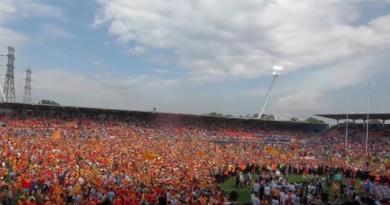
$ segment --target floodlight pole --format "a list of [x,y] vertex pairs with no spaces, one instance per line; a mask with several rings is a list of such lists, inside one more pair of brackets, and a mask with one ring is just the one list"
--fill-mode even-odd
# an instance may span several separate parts
[[369,120],[370,104],[370,83],[368,84],[367,101],[367,116],[366,131],[365,148],[365,152],[367,156],[368,153],[368,145],[369,129]]
[[265,109],[270,97],[272,90],[279,75],[278,73],[274,72],[273,75],[273,77],[270,88],[269,89],[267,92],[266,97],[266,99],[263,106],[261,111],[258,115],[257,118],[260,119],[261,119],[261,118],[263,114]]
[[272,94],[271,92],[270,97],[272,107],[273,117],[274,115],[274,120],[277,120],[277,109],[275,105],[275,102],[273,98]]

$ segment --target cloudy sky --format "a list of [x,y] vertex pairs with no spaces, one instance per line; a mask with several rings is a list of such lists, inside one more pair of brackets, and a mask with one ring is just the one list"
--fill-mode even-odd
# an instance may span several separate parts
[[[350,112],[366,112],[367,84],[371,83],[372,112],[390,112],[390,0],[189,0],[25,0],[0,0],[0,54],[6,54],[6,45],[16,47],[16,89],[18,99],[22,100],[25,67],[29,64],[33,72],[32,93],[34,103],[43,98],[55,100],[65,105],[73,105],[141,110],[150,110],[154,107],[163,112],[205,113],[214,111],[238,116],[259,112],[271,79],[272,65],[282,65],[285,69],[276,85],[273,95],[273,105],[267,108],[266,113],[276,112],[286,116],[294,115],[303,118],[315,113],[330,112],[346,112],[346,88],[350,85]],[[5,66],[0,66],[0,81],[4,81]],[[0,65],[5,64],[5,58],[0,56]]]

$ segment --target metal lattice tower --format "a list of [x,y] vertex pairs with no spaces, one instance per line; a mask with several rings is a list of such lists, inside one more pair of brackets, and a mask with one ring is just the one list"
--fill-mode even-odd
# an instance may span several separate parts
[[26,71],[25,84],[24,89],[23,102],[26,103],[31,103],[31,70],[29,66]]
[[15,102],[15,93],[14,76],[14,72],[15,66],[14,68],[15,54],[15,49],[12,47],[8,47],[8,52],[7,56],[8,60],[7,65],[7,71],[5,77],[4,93],[6,102]]

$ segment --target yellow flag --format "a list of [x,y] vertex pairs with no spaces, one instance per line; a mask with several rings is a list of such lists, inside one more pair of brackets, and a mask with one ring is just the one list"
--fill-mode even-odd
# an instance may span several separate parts
[[147,160],[153,160],[157,158],[157,154],[153,152],[146,152],[143,154],[143,158]]

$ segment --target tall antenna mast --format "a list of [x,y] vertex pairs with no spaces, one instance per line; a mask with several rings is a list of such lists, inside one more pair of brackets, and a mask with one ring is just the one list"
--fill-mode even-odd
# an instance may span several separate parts
[[15,65],[14,67],[15,55],[15,49],[12,47],[8,47],[8,52],[7,56],[8,60],[7,65],[7,71],[5,77],[4,93],[6,102],[15,102],[15,92],[14,77],[14,73]]
[[346,107],[347,111],[345,124],[346,128],[345,133],[345,152],[347,151],[348,145],[348,141],[349,129],[348,124],[349,126],[349,115],[350,109],[349,111],[350,97],[350,86],[348,86],[346,101]]
[[26,70],[25,84],[24,88],[23,103],[31,103],[31,70],[29,66]]
[[367,98],[367,114],[366,119],[367,117],[366,126],[366,131],[365,148],[365,153],[367,156],[368,152],[368,146],[369,132],[370,116],[370,83],[368,83]]
[[273,70],[272,75],[273,77],[270,88],[269,89],[267,92],[266,97],[266,99],[263,106],[261,111],[256,118],[261,119],[267,104],[271,95],[272,90],[277,80],[277,79],[280,75],[283,70],[283,67],[276,65],[274,67],[273,65]]

